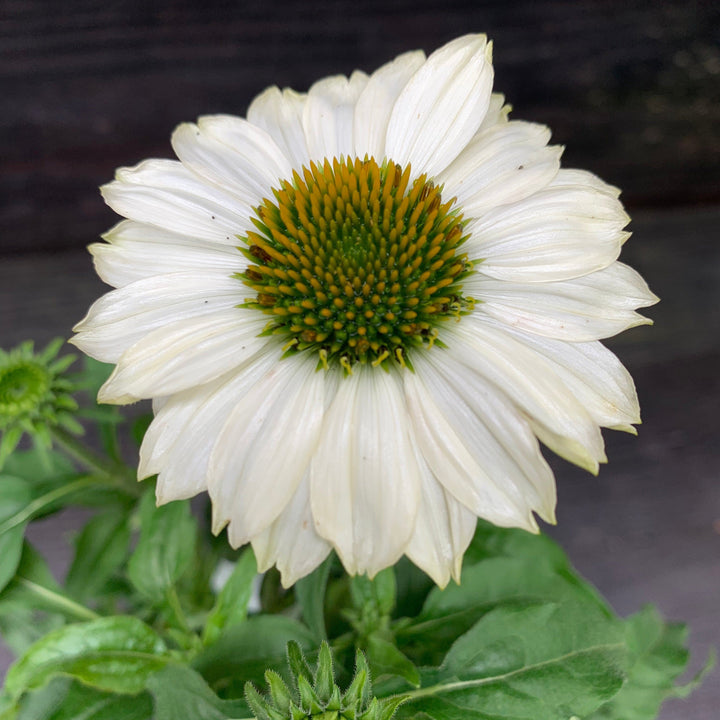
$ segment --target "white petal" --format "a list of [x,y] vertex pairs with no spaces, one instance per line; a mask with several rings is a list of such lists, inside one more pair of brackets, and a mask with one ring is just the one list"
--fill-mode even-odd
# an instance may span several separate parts
[[525,418],[501,393],[475,373],[457,362],[449,352],[434,351],[415,359],[416,378],[406,378],[406,390],[413,423],[422,454],[435,476],[452,495],[477,515],[500,526],[522,527],[532,532],[538,529],[532,513],[533,509],[549,520],[553,519],[555,499],[554,479]]
[[494,384],[523,411],[539,439],[560,456],[596,474],[599,462],[606,462],[603,439],[597,425],[558,376],[552,364],[547,359],[475,313],[453,326],[448,326],[446,342],[452,349],[452,356]]
[[216,532],[227,522],[231,522],[228,532],[230,543],[237,548],[267,528],[279,515],[292,497],[306,471],[319,438],[324,409],[324,373],[316,371],[317,357],[311,356],[281,359],[239,397],[218,438],[210,460],[209,489],[213,503],[213,527]]
[[604,194],[617,199],[621,193],[620,189],[607,183],[589,171],[569,168],[563,168],[556,176],[550,184],[552,187],[573,189],[578,186],[590,188],[597,192]]
[[73,328],[77,335],[70,341],[84,352],[101,361],[115,363],[125,351],[155,329],[191,318],[214,315],[219,311],[229,311],[240,303],[249,292],[240,281],[219,270],[196,270],[146,278],[107,293],[93,304],[85,317]]
[[492,93],[491,95],[488,109],[478,130],[479,134],[494,126],[500,124],[504,124],[508,122],[511,106],[505,103],[505,96],[500,93]]
[[607,268],[573,280],[544,283],[514,283],[487,278],[477,272],[465,285],[466,293],[482,301],[477,311],[497,319],[512,327],[545,336],[575,342],[591,341],[612,336],[634,326],[653,322],[634,311],[638,308],[651,305],[658,301],[639,274],[621,262],[615,262]]
[[469,35],[454,40],[433,53],[404,87],[394,107],[389,121],[385,151],[388,157],[404,166],[411,163],[414,177],[424,173],[434,177],[455,159],[477,131],[489,106],[493,77],[491,61],[491,48],[484,35]]
[[623,230],[629,219],[620,203],[612,193],[576,173],[560,170],[547,187],[520,201],[491,210],[481,217],[470,221],[467,228],[471,236],[464,247],[473,259],[482,259],[481,271],[490,277],[517,282],[546,282],[576,278],[607,267],[618,258],[622,243],[629,237]]
[[635,432],[631,425],[640,423],[639,405],[633,381],[630,375],[614,354],[599,342],[571,343],[536,336],[513,329],[505,328],[507,332],[551,361],[564,387],[569,390],[597,423],[601,426]]
[[260,573],[275,564],[281,574],[281,580],[284,587],[290,587],[299,579],[309,574],[325,559],[331,550],[330,545],[315,532],[310,505],[309,472],[299,485],[294,495],[274,522],[264,531],[251,540]]
[[519,201],[541,189],[553,179],[559,170],[562,147],[546,147],[551,132],[544,126],[523,122],[514,121],[495,125],[486,131],[477,134],[457,158],[438,178],[438,182],[444,183],[444,194],[448,197],[456,196],[457,201],[466,217],[478,217],[497,206]]
[[310,158],[302,124],[303,109],[308,95],[298,93],[288,88],[281,91],[274,86],[267,89],[253,100],[248,109],[247,114],[248,121],[263,129],[268,133],[290,161],[294,169],[309,165]]
[[[194,269],[221,269],[228,275],[242,271],[248,263],[235,247],[200,241],[143,223],[127,220],[121,222],[102,237],[108,242],[91,244],[88,249],[92,253],[96,272],[103,281],[115,287],[121,287],[147,277]],[[237,239],[227,238],[237,243]]]
[[116,180],[102,187],[101,191],[107,204],[120,215],[193,238],[224,244],[236,244],[235,237],[253,227],[248,219],[252,212],[251,203],[208,183],[177,161],[167,160],[147,160],[132,168],[121,168],[116,173]]
[[186,123],[179,126],[172,135],[173,148],[183,164],[211,182],[220,186],[244,199],[249,204],[254,206],[270,194],[271,189],[279,186],[279,180],[291,176],[292,168],[289,161],[268,133],[242,118],[218,115],[201,117],[197,125]]
[[367,84],[357,100],[354,111],[354,148],[356,157],[364,158],[366,154],[380,163],[385,155],[385,140],[390,116],[394,105],[400,93],[410,78],[426,59],[422,50],[403,54],[381,67],[371,75]]
[[310,158],[316,162],[328,159],[352,156],[354,152],[353,120],[355,105],[368,80],[368,75],[356,70],[349,79],[343,76],[332,76],[316,82],[309,90],[307,100],[303,110],[303,124]]
[[[157,407],[153,404],[154,417],[146,431],[140,448],[137,478],[141,480],[161,472],[166,464],[169,454],[182,436],[185,429],[195,416],[198,408],[212,396],[214,384],[222,384],[221,380],[195,388],[191,388],[181,393],[168,397],[162,405]],[[207,487],[205,474],[201,478],[197,477],[191,478],[184,475],[180,482],[182,486],[198,487],[196,493]],[[158,486],[157,492],[158,502],[162,503],[177,499],[183,499],[179,495],[175,497],[172,488],[165,488],[162,492]],[[191,497],[193,493],[184,497]],[[213,438],[211,445],[215,443]]]
[[110,377],[98,394],[99,402],[124,404],[159,395],[168,395],[211,381],[238,366],[247,358],[253,355],[269,341],[259,337],[268,320],[261,314],[238,308],[228,310],[214,313],[209,317],[202,316],[174,322],[152,331],[123,353]]
[[173,395],[158,413],[145,434],[141,448],[137,477],[141,478],[158,473],[157,492],[158,501],[162,503],[193,496],[208,487],[208,465],[211,452],[223,427],[236,404],[241,401],[252,385],[278,362],[278,352],[267,347],[263,352],[249,359],[232,373],[210,383]]
[[374,576],[378,571],[395,563],[403,553],[414,529],[420,494],[418,469],[400,381],[396,374],[356,365],[351,376],[341,379],[333,402],[326,413],[321,441],[311,465],[311,505],[317,532],[334,546],[348,572]]
[[421,472],[421,500],[414,532],[406,550],[408,557],[431,577],[438,586],[444,588],[452,577],[459,583],[463,555],[473,537],[476,525],[476,516],[444,489],[434,476],[422,458],[418,456],[418,461]]

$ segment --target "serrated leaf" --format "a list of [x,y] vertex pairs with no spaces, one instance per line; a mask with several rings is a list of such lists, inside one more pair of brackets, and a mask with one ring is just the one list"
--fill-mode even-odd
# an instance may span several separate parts
[[58,674],[67,675],[98,689],[116,693],[135,694],[143,690],[149,676],[166,665],[170,659],[165,644],[156,632],[136,618],[127,616],[116,616],[65,626],[48,634],[33,645],[8,670],[5,683],[5,691],[16,700],[26,691],[41,687]]
[[23,479],[3,473],[0,477],[0,529],[5,524],[9,526],[4,532],[0,530],[0,591],[7,585],[15,574],[21,558],[24,534],[26,523],[22,522],[15,525],[6,523],[27,507],[31,499],[31,490],[29,484]]
[[148,693],[141,693],[135,696],[120,695],[98,691],[65,678],[56,678],[45,688],[32,692],[22,700],[16,720],[153,720],[153,709],[151,697]]
[[142,498],[139,511],[141,528],[140,536],[136,547],[128,563],[128,577],[136,589],[143,595],[156,602],[163,601],[168,590],[177,582],[192,559],[194,554],[197,531],[197,524],[191,513],[188,501],[176,501],[159,507],[155,507],[155,500],[153,492],[147,492]]
[[439,654],[458,636],[469,629],[480,617],[499,604],[511,602],[517,603],[573,600],[601,613],[607,618],[612,618],[611,612],[567,570],[558,574],[555,561],[544,561],[537,555],[532,558],[496,557],[485,559],[464,570],[461,585],[449,585],[443,591],[436,587],[429,593],[421,613],[397,632],[398,645],[404,650],[406,646],[414,648],[411,654],[419,662],[429,664],[439,662]]
[[549,603],[511,608],[501,607],[489,613],[454,643],[438,670],[422,671],[422,690],[409,693],[409,701],[398,709],[398,719],[411,718],[420,712],[436,720],[493,720],[501,716],[505,720],[558,720],[575,717],[584,718],[613,696],[622,685],[626,650],[616,623],[608,620],[599,612],[590,613],[586,604]]
[[413,662],[392,643],[376,634],[371,634],[367,641],[366,654],[374,683],[379,683],[389,676],[397,676],[403,678],[413,687],[418,687],[420,683],[420,674]]
[[198,673],[187,667],[169,664],[166,668],[152,676],[148,682],[148,688],[155,700],[155,713],[154,720],[225,720],[229,718],[244,718],[250,715],[248,707],[243,699],[223,700],[216,695]]
[[289,641],[295,641],[305,650],[316,647],[313,634],[306,626],[291,618],[279,615],[260,615],[249,617],[245,622],[227,629],[215,644],[202,651],[193,661],[192,665],[213,688],[220,688],[234,696],[243,696],[245,680],[259,686],[263,685],[265,669],[275,669],[283,674],[286,669],[286,646]]
[[218,595],[214,606],[208,616],[203,634],[203,641],[207,644],[211,644],[217,640],[223,628],[230,627],[243,621],[247,618],[248,606],[253,590],[253,582],[257,574],[257,564],[251,548],[247,548],[241,555],[236,563],[232,573]]
[[295,585],[295,592],[298,603],[302,611],[304,621],[315,635],[318,642],[327,638],[324,606],[326,589],[333,558],[332,554],[309,575],[299,580]]
[[627,680],[618,694],[591,716],[591,720],[654,720],[664,700],[670,697],[685,697],[685,687],[676,685],[676,681],[684,671],[688,663],[689,653],[686,645],[687,633],[685,626],[677,624],[666,624],[654,608],[647,607],[624,622],[624,632],[629,654],[629,667]]
[[75,540],[75,554],[65,582],[66,589],[69,594],[81,600],[94,597],[120,567],[127,556],[130,539],[130,532],[127,516],[116,509],[96,515],[83,528]]

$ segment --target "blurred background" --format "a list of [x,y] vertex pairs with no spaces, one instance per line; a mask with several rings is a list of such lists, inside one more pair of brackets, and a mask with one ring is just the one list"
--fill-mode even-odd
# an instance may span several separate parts
[[[642,272],[663,303],[648,311],[656,326],[633,329],[609,343],[635,375],[645,419],[638,438],[606,432],[610,462],[596,478],[555,462],[559,486],[558,527],[549,531],[562,542],[576,565],[624,615],[655,602],[666,617],[690,622],[696,669],[712,646],[720,646],[720,379],[720,2],[607,0],[355,1],[105,0],[0,0],[0,347],[33,337],[40,346],[56,335],[65,336],[105,288],[95,276],[85,247],[117,221],[96,191],[121,165],[132,165],[147,157],[171,157],[169,134],[177,124],[211,112],[244,115],[250,99],[271,83],[306,90],[316,78],[359,68],[368,72],[407,49],[431,51],[457,35],[483,31],[494,40],[495,86],[514,105],[513,117],[550,125],[555,143],[565,145],[564,166],[587,168],[622,189],[634,233],[621,258]],[[662,711],[662,720],[711,720],[720,706],[718,672],[686,702],[670,701]],[[35,526],[34,539],[62,575],[69,555],[65,544],[77,519],[70,513]],[[10,662],[7,653],[0,656],[0,671]]]

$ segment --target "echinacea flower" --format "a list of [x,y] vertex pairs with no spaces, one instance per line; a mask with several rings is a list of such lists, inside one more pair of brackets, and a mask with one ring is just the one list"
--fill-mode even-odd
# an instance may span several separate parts
[[251,103],[246,118],[212,115],[178,127],[171,140],[179,161],[151,160],[121,171],[102,191],[108,204],[126,219],[105,235],[106,243],[91,246],[98,274],[117,289],[99,299],[76,329],[75,344],[94,358],[117,365],[98,398],[114,404],[152,397],[155,416],[142,445],[138,477],[158,474],[157,496],[160,503],[209,492],[215,533],[227,526],[230,544],[252,543],[261,570],[276,563],[287,586],[314,569],[334,549],[349,572],[374,574],[406,555],[442,586],[457,577],[478,516],[499,525],[538,530],[534,514],[554,522],[555,482],[537,441],[593,473],[606,460],[600,426],[632,431],[641,418],[630,374],[598,340],[648,321],[634,311],[657,301],[637,272],[617,261],[628,220],[615,189],[587,172],[559,168],[561,148],[548,146],[550,132],[542,125],[510,120],[503,96],[492,94],[491,46],[482,35],[455,39],[426,58],[421,51],[401,55],[369,76],[362,72],[322,79],[305,94],[270,87]]

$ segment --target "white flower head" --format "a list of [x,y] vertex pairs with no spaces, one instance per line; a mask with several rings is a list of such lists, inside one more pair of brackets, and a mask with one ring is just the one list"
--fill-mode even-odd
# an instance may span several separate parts
[[110,206],[126,218],[91,248],[100,278],[117,288],[99,299],[76,328],[75,345],[117,368],[99,393],[103,402],[124,403],[152,397],[155,415],[141,448],[139,478],[157,474],[159,503],[208,492],[213,503],[213,531],[227,530],[232,546],[251,542],[262,570],[276,564],[287,586],[311,571],[334,549],[349,572],[374,574],[406,555],[442,586],[458,574],[478,516],[499,525],[538,530],[534,514],[553,523],[556,484],[537,442],[595,473],[605,458],[600,426],[631,431],[640,420],[634,385],[624,367],[598,340],[647,321],[634,310],[657,301],[637,272],[617,261],[628,220],[615,189],[587,172],[559,168],[561,148],[548,146],[549,130],[541,125],[510,120],[502,97],[492,93],[491,46],[483,35],[457,38],[429,56],[407,52],[373,73],[323,78],[305,94],[270,87],[251,103],[246,119],[211,115],[178,127],[171,140],[179,161],[150,160],[120,171],[102,193]]

